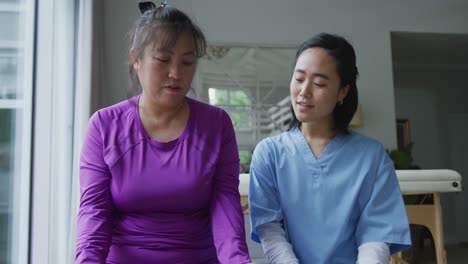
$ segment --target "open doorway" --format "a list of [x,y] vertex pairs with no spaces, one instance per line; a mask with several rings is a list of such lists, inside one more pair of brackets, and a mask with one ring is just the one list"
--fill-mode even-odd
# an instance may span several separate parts
[[[468,96],[468,84],[465,79],[468,74],[468,35],[455,34],[392,32],[391,37],[392,54],[396,117],[400,119],[408,119],[411,126],[411,139],[414,143],[413,152],[414,163],[423,169],[450,169],[458,171],[462,176],[462,181],[466,187],[468,180],[468,110],[467,104]],[[442,194],[442,201],[444,220],[445,243],[458,245],[468,243],[468,210],[464,209],[468,203],[468,189],[458,194],[450,193]]]

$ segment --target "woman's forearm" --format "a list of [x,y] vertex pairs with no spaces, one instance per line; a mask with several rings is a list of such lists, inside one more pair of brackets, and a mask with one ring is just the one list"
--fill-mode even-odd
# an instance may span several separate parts
[[292,264],[299,263],[298,259],[296,257],[291,244],[287,240],[285,231],[281,223],[277,222],[271,222],[262,225],[257,228],[257,232],[259,237],[262,244],[263,250],[268,262],[273,264],[278,263],[288,263]]

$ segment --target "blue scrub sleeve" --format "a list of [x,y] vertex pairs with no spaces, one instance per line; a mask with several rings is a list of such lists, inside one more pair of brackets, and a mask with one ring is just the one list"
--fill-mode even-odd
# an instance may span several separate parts
[[273,148],[268,143],[268,138],[259,143],[255,149],[251,162],[250,173],[249,198],[249,209],[251,228],[251,236],[252,240],[260,243],[260,240],[257,234],[257,229],[260,225],[271,222],[281,222],[283,219],[283,215],[281,207],[275,174],[274,163],[274,157]]
[[391,254],[401,251],[411,246],[411,240],[408,220],[405,207],[393,163],[382,148],[383,153],[369,198],[363,209],[358,222],[356,232],[356,240],[359,246],[368,242],[385,242],[389,244]]

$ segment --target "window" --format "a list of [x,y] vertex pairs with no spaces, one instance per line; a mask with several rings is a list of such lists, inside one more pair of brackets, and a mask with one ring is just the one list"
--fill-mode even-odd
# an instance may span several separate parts
[[228,112],[231,118],[236,129],[243,128],[252,128],[251,106],[251,102],[248,96],[245,92],[241,90],[226,89],[208,88],[209,103],[218,106],[222,108]]
[[34,0],[2,0],[0,4],[0,263],[27,263],[27,258],[29,234],[29,208],[31,148],[32,108],[33,48],[34,26]]
[[198,67],[198,77],[195,84],[199,89],[198,96],[205,102],[222,107],[231,115],[235,128],[239,150],[252,150],[259,141],[268,136],[280,133],[286,129],[285,123],[290,116],[290,102],[288,96],[292,69],[296,52],[296,48],[249,46],[239,46],[211,45],[207,47],[206,56],[200,59]]

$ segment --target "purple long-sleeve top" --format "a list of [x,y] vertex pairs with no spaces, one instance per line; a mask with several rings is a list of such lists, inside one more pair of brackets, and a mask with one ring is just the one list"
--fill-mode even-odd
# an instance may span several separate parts
[[250,263],[245,237],[244,221],[238,188],[239,180],[239,156],[232,123],[227,113],[220,109],[186,97],[190,107],[190,115],[185,129],[178,138],[169,142],[158,142],[150,138],[142,126],[138,109],[138,96],[131,99],[98,111],[90,118],[87,135],[82,150],[80,164],[80,204],[77,227],[76,263],[236,263]]

